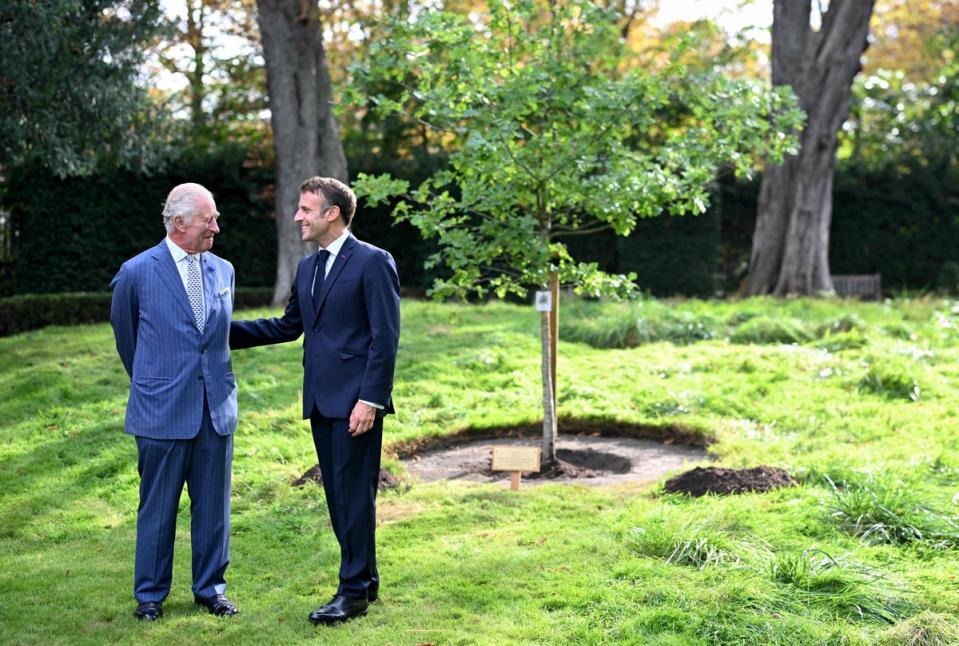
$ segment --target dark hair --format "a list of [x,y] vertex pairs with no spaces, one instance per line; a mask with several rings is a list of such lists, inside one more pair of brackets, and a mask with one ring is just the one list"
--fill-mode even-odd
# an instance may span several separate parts
[[314,176],[304,181],[299,188],[300,193],[309,192],[323,196],[329,206],[338,206],[347,226],[349,227],[356,210],[356,197],[352,190],[344,183],[334,178]]

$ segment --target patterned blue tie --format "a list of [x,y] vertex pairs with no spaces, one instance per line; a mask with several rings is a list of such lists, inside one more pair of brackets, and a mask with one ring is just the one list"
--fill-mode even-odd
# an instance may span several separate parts
[[188,254],[186,258],[188,271],[187,274],[187,294],[193,310],[196,326],[198,330],[202,333],[204,329],[205,318],[203,310],[202,289],[202,284],[199,265],[199,258],[198,254]]

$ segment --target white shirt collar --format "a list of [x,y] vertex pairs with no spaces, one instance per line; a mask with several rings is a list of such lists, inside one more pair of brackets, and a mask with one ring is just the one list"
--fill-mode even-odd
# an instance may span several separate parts
[[331,257],[337,256],[340,250],[350,235],[349,229],[345,229],[343,233],[326,247],[326,250],[330,253]]
[[[190,254],[179,246],[168,236],[166,236],[165,241],[172,255],[174,262],[178,263],[184,259]],[[202,254],[195,254],[199,256]]]

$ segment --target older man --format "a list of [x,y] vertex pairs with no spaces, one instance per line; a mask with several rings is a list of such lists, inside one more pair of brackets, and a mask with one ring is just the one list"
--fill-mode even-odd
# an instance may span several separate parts
[[303,182],[295,222],[300,225],[302,240],[317,243],[321,250],[300,260],[285,313],[279,318],[232,322],[230,344],[235,349],[292,341],[304,335],[303,417],[310,419],[331,521],[341,552],[338,587],[331,601],[308,615],[313,624],[334,624],[367,614],[368,603],[378,598],[379,582],[375,551],[375,501],[380,464],[384,415],[393,413],[392,388],[400,331],[399,283],[395,263],[390,253],[354,238],[349,230],[356,208],[356,197],[348,186],[334,178],[314,177]]
[[159,244],[124,263],[112,282],[113,294],[111,317],[118,353],[131,380],[124,430],[136,438],[140,479],[140,499],[137,522],[134,595],[138,603],[135,618],[152,621],[163,615],[162,604],[170,591],[177,509],[184,482],[191,500],[192,586],[195,602],[216,615],[233,615],[238,611],[225,595],[225,571],[229,562],[230,490],[233,435],[237,420],[236,388],[228,342],[233,303],[234,273],[232,265],[209,251],[219,230],[216,206],[211,192],[197,184],[181,184],[171,191],[162,210],[167,236]]

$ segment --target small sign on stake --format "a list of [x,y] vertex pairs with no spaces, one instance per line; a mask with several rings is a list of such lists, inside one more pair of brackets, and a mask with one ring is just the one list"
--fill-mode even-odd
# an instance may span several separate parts
[[542,312],[550,312],[552,307],[551,296],[551,291],[537,291],[535,294],[535,306],[537,311]]
[[495,471],[511,471],[511,490],[519,490],[521,473],[524,471],[529,472],[538,472],[540,468],[540,447],[523,447],[512,446],[508,447],[494,447],[491,469]]

